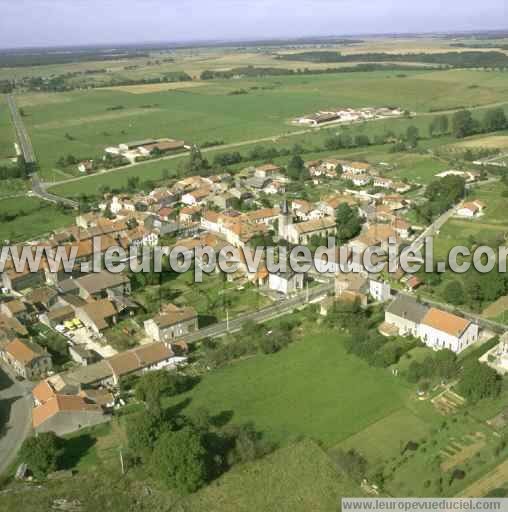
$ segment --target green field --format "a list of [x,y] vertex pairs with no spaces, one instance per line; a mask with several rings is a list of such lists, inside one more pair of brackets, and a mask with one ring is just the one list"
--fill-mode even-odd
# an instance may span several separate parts
[[[391,71],[335,74],[315,76],[287,76],[263,78],[255,80],[236,80],[208,82],[201,87],[143,94],[134,94],[117,90],[95,90],[56,94],[29,95],[25,102],[22,96],[19,100],[27,115],[25,119],[46,178],[57,179],[62,175],[52,171],[58,158],[69,153],[81,158],[100,156],[106,146],[149,137],[167,137],[182,138],[199,144],[216,139],[232,142],[288,133],[300,129],[287,123],[295,116],[327,108],[396,105],[421,113],[504,102],[508,88],[504,74],[500,72],[459,71],[409,71],[402,76]],[[379,127],[366,129],[368,133],[375,133],[385,123],[370,123]],[[234,95],[229,93],[245,89],[248,94]],[[119,106],[124,107],[118,110],[107,110]]]
[[344,476],[338,474],[327,454],[313,442],[306,440],[281,449],[262,460],[236,468],[189,499],[187,503],[178,510],[192,512],[218,512],[259,511],[304,512],[311,511],[330,512],[338,510],[341,497],[364,495],[361,489]]
[[63,212],[51,204],[35,198],[19,197],[21,198],[5,199],[0,201],[0,215],[18,215],[15,219],[9,221],[5,220],[0,223],[0,240],[23,241],[38,237],[47,234],[56,229],[73,224],[73,217],[72,213]]
[[259,355],[226,368],[214,371],[208,375],[189,393],[178,397],[178,402],[190,399],[189,409],[205,407],[215,414],[231,411],[233,424],[252,421],[273,440],[283,443],[302,435],[321,441],[327,446],[331,447],[373,423],[403,408],[410,389],[386,370],[371,368],[365,363],[354,357],[347,355],[342,345],[340,333],[313,329],[309,325],[309,330],[301,340],[291,345],[288,349],[274,355]]
[[5,159],[16,156],[14,147],[15,137],[14,130],[12,125],[8,108],[2,95],[0,95],[0,162]]

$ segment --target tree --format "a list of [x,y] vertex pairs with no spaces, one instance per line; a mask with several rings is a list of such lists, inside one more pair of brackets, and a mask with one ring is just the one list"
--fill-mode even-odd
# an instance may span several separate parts
[[503,108],[494,108],[486,111],[483,123],[484,130],[488,132],[503,130],[507,125],[507,120],[506,115]]
[[160,403],[163,395],[172,396],[178,393],[178,378],[176,374],[170,373],[166,370],[161,370],[145,373],[139,380],[135,389],[136,398],[145,403],[148,409],[156,414],[160,413],[161,405]]
[[437,351],[434,357],[435,367],[435,373],[443,379],[448,380],[455,376],[458,370],[457,359],[456,354],[452,351],[448,349],[445,349]]
[[307,171],[306,170],[303,159],[300,155],[294,155],[289,162],[287,170],[288,170],[288,176],[293,180],[299,180],[306,177],[305,175]]
[[458,391],[472,402],[476,402],[485,398],[494,398],[498,396],[501,390],[501,381],[496,371],[485,364],[481,363],[476,359],[467,363],[464,367],[462,375],[458,385]]
[[210,166],[208,161],[203,157],[200,148],[196,145],[192,145],[188,161],[185,165],[185,171],[190,174],[199,174],[203,171],[209,170]]
[[25,462],[32,473],[38,478],[46,477],[50,473],[58,469],[58,460],[63,450],[63,440],[57,436],[54,432],[40,433],[37,437],[32,437],[25,440],[20,451],[20,459]]
[[127,185],[127,189],[130,193],[134,193],[135,192],[139,189],[140,183],[140,178],[137,176],[133,176],[128,178]]
[[164,424],[161,416],[157,416],[149,412],[144,412],[130,415],[126,419],[126,428],[128,443],[130,448],[139,458],[145,462],[149,459],[155,444],[161,433],[164,427]]
[[350,206],[346,203],[341,203],[338,207],[336,213],[337,236],[339,243],[343,243],[358,235],[361,229],[362,223],[357,209]]
[[352,449],[346,452],[339,448],[335,456],[336,463],[340,469],[356,482],[361,482],[364,478],[367,472],[368,466],[367,460],[359,453],[356,450]]
[[468,110],[462,110],[455,113],[452,118],[452,134],[457,138],[463,138],[474,133],[474,128],[475,124],[471,112]]
[[369,146],[370,144],[370,140],[367,134],[359,134],[357,135],[356,135],[354,140],[354,144],[359,147]]
[[201,434],[188,427],[176,432],[167,432],[161,435],[155,446],[151,461],[154,474],[169,486],[183,493],[188,493],[196,491],[207,481],[207,453],[203,445]]
[[409,146],[415,148],[418,144],[419,136],[419,132],[418,128],[412,125],[407,128],[406,133],[406,140]]
[[438,129],[438,131],[442,134],[448,133],[449,127],[449,121],[448,116],[444,115],[441,115],[436,118],[436,125]]
[[263,441],[261,434],[256,431],[252,423],[248,423],[234,428],[231,433],[234,439],[234,443],[232,448],[228,455],[228,463],[231,465],[252,461],[265,455],[273,448],[270,444]]
[[464,302],[464,289],[461,282],[457,280],[454,280],[449,282],[446,286],[444,290],[444,297],[447,302],[456,305],[462,305]]
[[409,382],[417,384],[416,383],[421,379],[422,373],[422,364],[417,361],[411,361],[408,368],[406,377]]

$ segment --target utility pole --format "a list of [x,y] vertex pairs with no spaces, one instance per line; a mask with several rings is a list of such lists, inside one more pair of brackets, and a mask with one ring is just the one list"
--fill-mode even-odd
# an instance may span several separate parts
[[226,330],[229,331],[229,311],[230,310],[226,309]]
[[122,449],[120,446],[119,450],[120,458],[121,470],[123,476],[125,473],[124,463]]

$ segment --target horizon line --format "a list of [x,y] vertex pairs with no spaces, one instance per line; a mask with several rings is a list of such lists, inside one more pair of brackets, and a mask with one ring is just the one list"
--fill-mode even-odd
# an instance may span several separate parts
[[190,47],[220,46],[222,44],[232,45],[278,42],[294,42],[310,40],[322,40],[342,38],[346,39],[358,37],[369,38],[379,37],[436,36],[470,34],[501,33],[508,32],[508,27],[504,28],[453,29],[447,30],[395,32],[353,32],[338,34],[313,34],[298,36],[267,36],[243,38],[210,38],[204,39],[194,38],[190,39],[168,40],[122,41],[108,43],[104,42],[63,45],[40,45],[0,47],[0,52],[27,50],[39,50],[85,48],[98,48],[115,49],[132,46],[166,45],[173,49],[183,49]]

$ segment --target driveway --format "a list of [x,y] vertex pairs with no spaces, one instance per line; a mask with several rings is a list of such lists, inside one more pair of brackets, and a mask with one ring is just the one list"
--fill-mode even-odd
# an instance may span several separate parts
[[99,354],[104,358],[108,358],[113,356],[119,353],[114,348],[107,344],[103,344],[99,341],[93,338],[85,326],[81,328],[77,329],[70,334],[70,337],[74,344],[84,346],[86,349],[93,350]]
[[31,415],[32,401],[31,394],[32,384],[27,382],[19,382],[14,379],[0,366],[0,475],[5,472],[14,460],[19,449],[25,438],[29,435],[31,428]]

